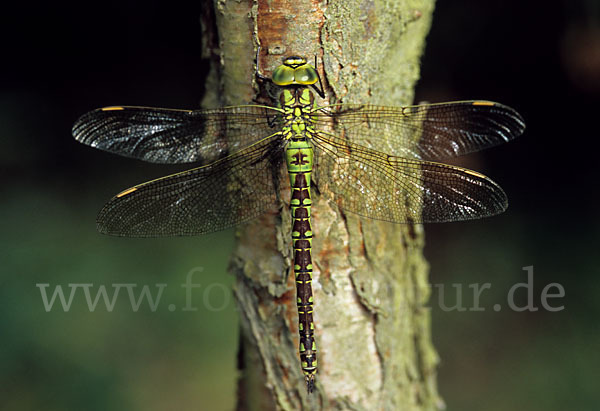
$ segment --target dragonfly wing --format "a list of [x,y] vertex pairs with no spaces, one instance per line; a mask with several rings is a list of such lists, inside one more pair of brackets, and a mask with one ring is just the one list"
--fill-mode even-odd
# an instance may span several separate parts
[[344,135],[351,142],[366,145],[377,150],[403,157],[430,160],[454,157],[488,148],[514,139],[524,131],[525,125],[521,115],[511,108],[497,103],[486,101],[462,101],[447,103],[401,107],[391,107],[351,104],[335,105],[322,108],[315,113],[315,120],[321,127],[325,125],[336,128],[337,133]]
[[198,162],[204,165],[242,149],[273,133],[274,116],[278,115],[278,109],[260,106],[244,106],[228,107],[210,110],[181,110],[126,106],[118,106],[99,109],[86,113],[75,122],[72,132],[74,137],[81,143],[120,155],[157,163],[181,163]]
[[340,208],[366,217],[398,223],[411,223],[444,222],[476,219],[501,213],[507,208],[507,198],[502,189],[486,176],[463,168],[415,159],[408,159],[385,154],[346,141],[338,137],[319,132],[313,138],[316,148],[316,181],[320,188],[324,185],[335,194]]
[[99,231],[106,234],[133,237],[148,237],[203,234],[228,228],[262,214],[265,210],[277,204],[276,198],[282,161],[279,132],[235,154],[222,159],[210,165],[193,169],[144,183],[124,191],[109,201],[99,213],[97,221]]

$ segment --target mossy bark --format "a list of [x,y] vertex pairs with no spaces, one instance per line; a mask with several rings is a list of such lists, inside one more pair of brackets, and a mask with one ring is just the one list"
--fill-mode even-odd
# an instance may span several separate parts
[[[315,196],[313,210],[313,243],[315,318],[319,366],[316,392],[307,396],[298,356],[297,317],[291,255],[290,216],[285,191],[280,206],[237,231],[237,245],[231,260],[231,271],[237,278],[235,289],[241,320],[241,373],[238,391],[238,408],[250,410],[287,409],[310,409],[427,410],[440,408],[442,404],[436,389],[435,370],[437,356],[431,344],[427,264],[423,257],[424,234],[421,226],[398,225],[365,219],[340,211],[328,193]],[[217,34],[206,44],[213,57],[212,89],[219,91],[205,98],[205,103],[242,104],[256,99],[260,89],[254,73],[254,58],[259,43],[261,48],[258,64],[261,74],[268,76],[286,55],[317,56],[329,101],[403,105],[412,103],[414,85],[419,75],[419,63],[433,10],[433,0],[373,1],[335,0],[327,3],[304,0],[256,2],[221,0],[214,3]],[[393,154],[394,147],[373,147]]]

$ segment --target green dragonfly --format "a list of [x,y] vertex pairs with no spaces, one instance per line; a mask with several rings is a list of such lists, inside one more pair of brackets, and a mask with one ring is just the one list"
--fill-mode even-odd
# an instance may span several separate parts
[[369,218],[397,223],[445,222],[482,218],[503,212],[507,207],[507,197],[498,185],[482,174],[462,168],[430,161],[462,155],[506,142],[521,134],[525,127],[522,117],[510,107],[487,101],[466,101],[402,107],[387,107],[363,104],[317,105],[314,92],[325,97],[317,70],[303,58],[287,57],[274,71],[269,84],[279,90],[278,106],[244,105],[205,110],[182,110],[127,106],[106,107],[86,113],[74,124],[73,135],[80,142],[105,151],[156,163],[199,163],[196,168],[140,184],[119,193],[104,206],[97,218],[98,230],[105,234],[134,237],[176,236],[204,234],[231,227],[256,217],[279,204],[279,193],[288,178],[291,191],[292,237],[299,323],[299,354],[308,390],[313,391],[317,364],[313,317],[312,270],[311,187],[317,186],[321,192],[328,189],[341,209]]

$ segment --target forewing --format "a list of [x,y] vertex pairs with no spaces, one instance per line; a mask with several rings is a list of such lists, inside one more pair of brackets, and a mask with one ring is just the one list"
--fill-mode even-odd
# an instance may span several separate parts
[[512,140],[524,131],[525,125],[521,115],[511,108],[497,103],[486,101],[463,101],[447,103],[401,107],[392,107],[352,104],[335,105],[319,109],[315,113],[315,121],[320,128],[331,127],[353,143],[364,145],[380,151],[403,157],[432,160],[458,156],[491,147]]
[[97,221],[99,231],[106,234],[133,237],[147,237],[203,234],[228,228],[260,215],[267,209],[275,205],[282,160],[279,135],[275,134],[233,155],[220,160],[210,165],[189,170],[145,183],[124,191],[109,201],[99,213]]
[[324,133],[317,133],[313,140],[317,149],[316,153],[317,157],[315,171],[317,184],[321,190],[328,189],[334,193],[340,208],[369,218],[399,223],[447,222],[482,218],[503,212],[507,207],[507,197],[498,185],[484,175],[465,169],[448,165],[414,159],[409,159],[387,155]]
[[203,166],[238,151],[273,133],[274,118],[279,114],[277,109],[260,106],[244,106],[228,107],[210,110],[180,110],[157,108],[125,106],[117,106],[99,109],[86,113],[76,121],[72,131],[73,135],[79,142],[105,151],[154,163],[183,163],[198,162]]

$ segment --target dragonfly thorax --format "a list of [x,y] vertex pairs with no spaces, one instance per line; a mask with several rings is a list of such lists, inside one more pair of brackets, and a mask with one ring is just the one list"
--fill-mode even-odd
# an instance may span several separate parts
[[308,107],[309,111],[313,107],[315,99],[314,94],[308,88],[304,87],[287,87],[280,92],[279,101],[281,108],[285,110],[289,108],[300,107]]
[[280,104],[283,111],[283,126],[282,131],[283,135],[286,140],[296,140],[305,139],[310,136],[314,132],[313,123],[311,116],[315,100],[314,94],[307,87],[291,87],[283,90],[280,95]]

